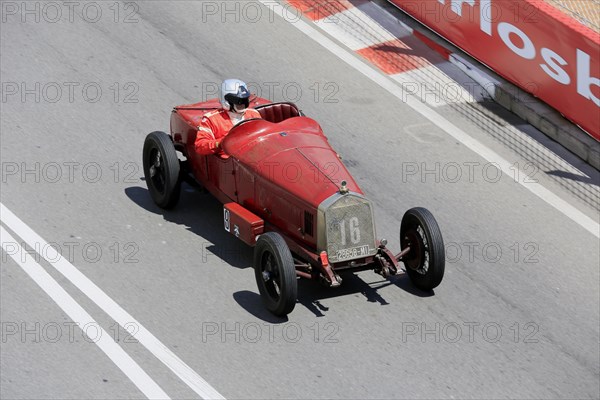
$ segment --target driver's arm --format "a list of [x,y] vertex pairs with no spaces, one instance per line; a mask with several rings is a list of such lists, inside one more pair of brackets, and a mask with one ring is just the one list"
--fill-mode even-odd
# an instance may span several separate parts
[[214,154],[220,151],[220,144],[221,138],[216,140],[215,136],[215,132],[213,124],[207,118],[203,118],[200,125],[199,124],[195,142],[195,147],[196,153],[203,155],[207,155]]

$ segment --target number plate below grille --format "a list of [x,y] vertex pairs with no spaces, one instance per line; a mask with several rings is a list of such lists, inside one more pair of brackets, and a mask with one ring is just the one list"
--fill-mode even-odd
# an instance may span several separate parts
[[369,254],[369,248],[368,244],[363,246],[360,246],[352,248],[339,250],[337,252],[337,260],[338,262],[359,257],[368,256]]

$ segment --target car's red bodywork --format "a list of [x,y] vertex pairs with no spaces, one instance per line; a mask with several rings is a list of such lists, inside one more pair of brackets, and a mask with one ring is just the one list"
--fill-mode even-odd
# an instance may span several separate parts
[[[213,101],[175,107],[171,117],[171,133],[177,150],[181,151],[187,158],[194,176],[208,191],[224,204],[235,202],[263,219],[275,229],[284,233],[285,237],[305,246],[312,259],[317,260],[316,248],[317,244],[315,233],[317,209],[324,200],[340,190],[341,181],[345,181],[349,191],[362,194],[361,190],[329,143],[318,123],[305,116],[294,117],[275,123],[264,120],[252,120],[233,128],[223,141],[222,146],[227,156],[200,155],[195,152],[195,141],[197,128],[204,114],[219,107],[219,102]],[[250,107],[271,104],[267,99],[254,98]],[[313,219],[312,233],[309,225],[310,215]],[[290,243],[292,248],[297,247]]]
[[[342,280],[338,272],[370,269],[386,277],[400,273],[399,262],[403,262],[411,279],[420,289],[431,290],[441,282],[444,271],[444,249],[442,236],[434,217],[424,208],[414,208],[405,212],[400,228],[401,253],[393,254],[386,246],[387,240],[376,238],[373,207],[328,141],[318,123],[307,117],[292,103],[272,103],[268,100],[254,97],[249,104],[260,113],[262,118],[243,121],[233,127],[221,142],[222,154],[200,155],[195,150],[197,129],[206,113],[221,107],[217,100],[175,107],[171,116],[171,134],[152,132],[146,137],[143,154],[145,176],[151,196],[157,205],[164,208],[171,208],[178,202],[181,179],[200,184],[223,204],[223,228],[254,248],[254,270],[259,289],[268,309],[278,315],[285,315],[293,310],[297,294],[296,277],[318,278],[328,286],[339,286]],[[177,150],[186,158],[184,162],[177,157]]]

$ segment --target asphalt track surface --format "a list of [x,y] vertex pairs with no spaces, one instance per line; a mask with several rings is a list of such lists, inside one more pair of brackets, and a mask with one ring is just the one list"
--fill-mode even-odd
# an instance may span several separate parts
[[[134,336],[143,326],[224,398],[599,398],[599,238],[529,191],[524,176],[497,176],[486,160],[287,22],[266,12],[257,20],[218,13],[208,17],[201,2],[154,2],[125,3],[97,2],[103,14],[94,24],[76,15],[71,22],[65,6],[61,20],[52,24],[53,13],[24,23],[11,13],[1,24],[1,106],[2,204],[47,242],[52,242],[69,262],[133,318],[122,322]],[[257,84],[265,96],[272,87],[274,100],[295,99],[305,113],[320,122],[332,144],[376,207],[378,237],[386,237],[397,251],[400,219],[408,207],[425,206],[435,214],[447,245],[446,276],[432,294],[416,291],[404,275],[387,281],[369,271],[346,277],[337,291],[301,280],[297,307],[287,319],[274,318],[262,307],[251,266],[252,250],[222,230],[220,203],[186,185],[176,210],[164,212],[153,205],[142,179],[141,148],[147,132],[167,129],[172,106],[199,101],[224,77],[238,77]],[[99,348],[98,330],[73,327],[73,319],[21,269],[19,260],[36,261],[104,330],[104,337],[116,342],[129,357],[171,398],[200,397],[171,370],[150,350],[114,321],[114,308],[103,308],[49,263],[28,247],[38,246],[41,253],[52,254],[38,238],[25,245],[22,228],[3,208],[2,218],[4,248],[0,273],[2,337],[0,364],[0,398],[145,398],[145,393]],[[539,168],[533,179],[598,222],[597,173],[581,165],[573,157],[539,138],[534,130],[491,103],[435,110],[466,133],[522,168],[527,162],[554,163],[555,168]],[[301,96],[283,92],[284,86],[302,88]],[[459,180],[449,168],[463,165]],[[26,246],[13,259],[14,243]],[[509,133],[522,141],[500,139]],[[21,95],[22,85],[34,91]],[[57,85],[63,92],[56,101]]]

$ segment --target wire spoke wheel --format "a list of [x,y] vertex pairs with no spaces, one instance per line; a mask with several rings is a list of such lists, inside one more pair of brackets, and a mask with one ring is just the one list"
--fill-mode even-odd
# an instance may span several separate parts
[[278,270],[276,263],[272,254],[268,252],[265,252],[264,255],[265,260],[262,264],[262,270],[263,278],[265,282],[265,287],[270,297],[276,301],[280,299],[281,293],[280,286],[281,288],[281,277]]
[[161,152],[157,149],[153,149],[151,155],[150,159],[154,160],[151,165],[150,170],[150,174],[152,182],[158,192],[164,195],[166,178],[165,174],[166,172],[161,164]]
[[283,316],[289,314],[294,309],[297,298],[297,280],[295,267],[291,253],[282,236],[274,232],[268,232],[260,236],[254,250],[254,263],[255,275],[260,294],[268,310],[274,314],[279,316]]
[[430,290],[436,287],[440,284],[444,274],[445,266],[445,252],[443,240],[438,224],[432,214],[427,210],[423,208],[413,208],[405,213],[401,223],[400,236],[401,248],[404,249],[410,246],[410,252],[401,259],[406,266],[407,273],[415,285],[419,288],[425,290]]
[[181,182],[179,178],[180,170],[180,166],[174,146],[169,135],[163,132],[151,132],[145,139],[143,151],[143,163],[144,173],[149,192],[153,200],[159,207],[167,209],[175,206],[179,199]]

